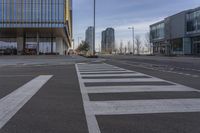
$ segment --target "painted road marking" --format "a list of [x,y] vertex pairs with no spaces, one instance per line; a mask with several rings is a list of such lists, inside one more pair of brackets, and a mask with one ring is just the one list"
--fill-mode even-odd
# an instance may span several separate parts
[[111,70],[113,71],[104,71],[106,72],[98,71],[88,72],[84,72],[80,71],[82,75],[83,74],[88,73],[94,74],[93,73],[97,74],[100,73],[101,74],[102,73],[106,73],[104,72],[109,73],[116,73],[117,72],[122,73],[131,72],[133,71],[125,70],[121,71],[115,70]]
[[[123,77],[123,76],[145,76],[144,74],[136,73],[135,71],[134,73],[121,73],[116,75],[116,74],[104,74],[103,75],[100,73],[100,74],[95,74],[95,75],[82,75],[82,77],[94,77],[95,76],[95,77],[106,77],[106,76],[112,76],[112,77],[117,76],[118,77],[119,76]],[[147,76],[147,75],[146,76]]]
[[156,78],[128,78],[126,79],[83,79],[83,81],[87,83],[96,82],[94,83],[101,82],[149,82],[147,81],[152,82],[154,81],[155,82],[158,81],[156,82],[162,81],[163,81],[163,80]]
[[77,64],[76,63],[76,68],[79,81],[80,88],[82,96],[84,108],[87,122],[87,126],[88,126],[89,133],[101,133],[96,119],[95,115],[92,115],[91,113],[90,106],[87,106],[89,102],[90,102],[89,97],[87,93],[84,93],[85,89],[84,84],[84,82],[81,82],[81,78],[82,79],[79,71],[78,71],[79,69]]
[[[151,100],[153,99],[141,100],[128,100],[106,101],[90,101],[88,94],[97,93],[109,93],[140,92],[181,92],[185,91],[189,93],[192,92],[200,92],[200,91],[195,89],[178,84],[140,73],[128,70],[123,69],[124,71],[123,73],[117,72],[116,70],[113,65],[97,64],[94,65],[90,64],[86,64],[82,65],[76,64],[76,68],[78,76],[81,91],[83,100],[86,117],[89,131],[89,133],[99,133],[101,132],[95,116],[98,115],[106,115],[141,114],[164,113],[171,113],[194,112],[200,112],[200,98],[191,99],[187,98],[183,99],[157,99]],[[110,67],[113,67],[113,71],[116,71],[116,72],[111,72],[107,71],[103,72],[98,72],[98,70],[102,69],[109,69],[110,71]],[[142,76],[145,78],[124,78],[128,76]],[[85,70],[90,71],[83,73],[83,65]],[[165,83],[166,84],[157,84],[157,81]],[[138,82],[143,83],[139,85],[134,84]],[[150,85],[144,85],[150,82],[153,83]],[[92,77],[96,77],[98,79],[91,79]],[[94,67],[98,67],[98,69],[92,68]],[[105,77],[113,77],[110,79]],[[150,77],[146,79],[145,76]],[[128,85],[127,83],[132,83]],[[107,65],[109,68],[106,68]],[[87,79],[88,76],[90,79]],[[92,84],[88,86],[88,84]]]
[[199,78],[200,76],[198,75],[191,74],[187,73],[183,73],[170,70],[163,70],[158,68],[146,66],[140,65],[136,65],[125,62],[120,62],[123,64],[136,67],[143,68],[156,71],[170,73],[177,74],[181,75],[188,76],[195,78]]
[[181,85],[178,85],[174,86],[161,86],[163,87],[157,86],[133,86],[135,87],[131,86],[119,86],[111,87],[113,86],[109,87],[111,86],[105,87],[89,87],[85,88],[85,92],[88,93],[112,93],[129,92],[163,92],[167,91],[165,92],[174,91],[186,91],[190,92],[191,91],[195,91],[200,92],[200,91],[195,89],[186,87]]
[[133,114],[144,114],[163,113],[175,113],[180,112],[178,113],[193,112],[200,112],[200,99],[166,99],[162,100],[159,99],[155,100],[125,100],[117,101],[95,102],[91,102],[86,106],[90,106],[91,110],[92,110],[91,113],[93,113],[95,115],[114,115]]
[[37,93],[42,86],[51,78],[52,78],[52,75],[42,75],[40,76],[39,76],[27,83],[13,92],[1,99],[0,100],[0,129],[18,112],[32,97],[33,96]]
[[122,69],[97,69],[99,70],[95,69],[97,70],[93,69],[89,69],[91,70],[80,70],[80,72],[98,72],[111,71],[126,71]]
[[0,78],[4,78],[17,77],[31,77],[35,75],[0,75]]

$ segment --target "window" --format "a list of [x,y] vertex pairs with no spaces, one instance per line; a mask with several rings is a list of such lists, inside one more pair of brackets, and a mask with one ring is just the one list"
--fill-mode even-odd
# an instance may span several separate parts
[[160,23],[160,24],[155,25],[151,27],[151,39],[163,39],[165,34],[164,27],[165,29],[165,27],[164,23]]
[[40,27],[44,26],[45,27],[49,27],[53,26],[55,27],[60,26],[64,24],[64,16],[65,4],[64,0],[1,0],[0,3],[0,21],[3,25],[9,27],[7,26],[14,27],[12,26],[21,27]]
[[197,29],[200,30],[200,9],[197,13]]
[[64,5],[63,4],[59,4],[59,22],[62,22],[64,18],[64,6],[63,8]]
[[188,13],[186,19],[187,17],[187,32],[194,32],[200,30],[200,11],[194,11],[196,12]]
[[0,3],[0,22],[2,22],[3,17],[3,13],[2,15],[3,11],[3,5],[4,4]]

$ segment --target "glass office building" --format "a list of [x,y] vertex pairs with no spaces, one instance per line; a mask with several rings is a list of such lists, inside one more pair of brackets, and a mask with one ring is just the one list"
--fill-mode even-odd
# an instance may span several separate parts
[[195,55],[200,56],[200,7],[197,8],[188,10],[187,10],[173,15],[168,17],[161,21],[150,26],[150,40],[153,45],[154,53],[155,54],[172,54],[191,55]]
[[71,45],[72,29],[72,0],[0,0],[0,49],[2,44],[5,48],[5,44],[9,44],[10,47],[10,43],[16,43],[19,53],[30,52],[39,54],[40,53],[50,53],[65,54],[67,50]]

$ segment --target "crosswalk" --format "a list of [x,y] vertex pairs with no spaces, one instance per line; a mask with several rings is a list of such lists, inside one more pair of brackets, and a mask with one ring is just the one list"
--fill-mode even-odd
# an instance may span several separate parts
[[[88,127],[90,133],[99,133],[101,132],[97,121],[95,115],[116,115],[139,114],[144,114],[167,113],[200,112],[200,94],[198,90],[175,83],[161,79],[148,75],[133,71],[128,70],[111,65],[103,63],[89,64],[91,63],[78,63],[76,67],[79,80],[84,106]],[[129,96],[132,95],[132,97]]]

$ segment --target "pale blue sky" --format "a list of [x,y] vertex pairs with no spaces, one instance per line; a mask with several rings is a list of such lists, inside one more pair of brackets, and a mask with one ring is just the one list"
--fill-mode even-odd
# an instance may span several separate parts
[[[153,23],[161,20],[168,16],[179,12],[184,10],[194,8],[200,6],[200,0],[96,0],[97,4],[97,9],[96,7],[97,12],[96,16],[97,18],[96,22],[97,28],[97,34],[96,36],[97,40],[96,44],[98,49],[98,44],[100,44],[101,36],[101,31],[108,27],[112,27],[115,28],[116,36],[116,41],[119,45],[119,43],[122,39],[125,44],[127,41],[131,40],[131,31],[127,28],[133,25],[135,28],[135,34],[141,35],[142,39],[145,33],[149,31],[149,25]],[[89,25],[93,25],[93,0],[73,0],[73,15],[74,21],[73,19],[74,35],[76,45],[80,36],[83,41],[85,38],[85,31]]]

